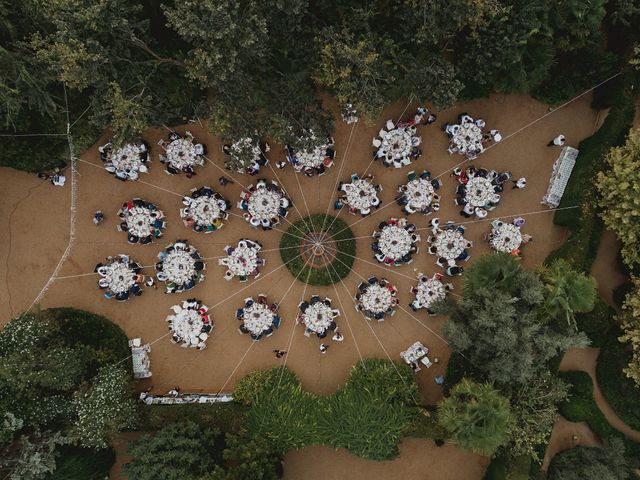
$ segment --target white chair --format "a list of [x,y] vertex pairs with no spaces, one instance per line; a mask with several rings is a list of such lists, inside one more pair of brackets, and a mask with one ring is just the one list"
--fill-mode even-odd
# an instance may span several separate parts
[[377,138],[374,138],[372,142],[372,145],[377,148],[379,148],[382,144],[381,140]]
[[430,368],[433,364],[427,356],[425,356],[420,360],[423,365],[424,365],[428,368]]
[[177,305],[174,305],[170,307],[172,311],[176,314],[178,314],[183,310],[181,306]]
[[203,341],[207,340],[208,336],[209,336],[208,334],[203,332],[199,334],[198,338]]
[[139,338],[136,338],[129,340],[129,346],[132,347],[140,347],[141,345],[141,339]]
[[387,119],[386,125],[386,129],[390,131],[391,130],[395,129],[395,124],[392,119],[388,120]]

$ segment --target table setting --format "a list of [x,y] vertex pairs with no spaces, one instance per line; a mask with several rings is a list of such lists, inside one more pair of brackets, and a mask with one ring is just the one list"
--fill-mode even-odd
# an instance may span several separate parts
[[158,255],[159,261],[156,265],[157,272],[156,277],[159,281],[164,282],[168,293],[178,293],[192,288],[204,278],[202,271],[205,267],[205,263],[201,260],[198,252],[195,248],[184,241],[178,241],[174,245],[170,245],[162,252]]
[[497,225],[492,227],[492,234],[490,240],[490,244],[492,248],[500,252],[511,253],[519,248],[523,240],[520,228],[511,223],[507,223],[499,222]]
[[485,123],[482,119],[475,120],[468,115],[464,114],[459,116],[460,124],[447,124],[445,130],[450,139],[450,145],[449,149],[450,153],[458,153],[464,155],[470,159],[476,158],[478,154],[482,153],[484,149],[483,143],[485,138],[482,129]]
[[416,341],[415,343],[411,345],[408,349],[400,353],[401,358],[408,364],[416,363],[423,357],[428,356],[429,349],[420,342]]
[[128,239],[129,243],[138,243],[147,244],[151,243],[154,239],[162,236],[162,230],[167,226],[164,220],[164,214],[155,204],[138,198],[135,198],[130,201],[123,203],[117,214],[121,221],[117,228],[120,231],[125,231],[128,235]]
[[377,196],[378,189],[370,179],[364,179],[355,177],[357,178],[352,178],[352,182],[341,185],[341,189],[345,194],[343,198],[347,205],[356,211],[367,212],[373,207],[378,206],[380,202]]
[[224,279],[229,280],[237,275],[243,282],[250,277],[257,278],[260,273],[260,269],[266,262],[258,256],[261,249],[260,243],[243,239],[239,241],[237,246],[233,247],[229,246],[225,247],[226,257],[218,260],[219,265],[226,266],[228,269]]
[[386,127],[380,130],[378,137],[374,138],[373,145],[376,149],[374,153],[376,159],[382,159],[384,165],[388,167],[401,168],[411,163],[412,158],[416,158],[420,155],[419,146],[421,142],[420,137],[415,136],[416,130],[414,126],[402,127],[395,125],[392,121],[388,121]]
[[440,231],[435,235],[435,239],[432,243],[432,245],[436,250],[435,254],[448,260],[453,260],[459,257],[468,246],[469,242],[464,238],[462,233],[456,229],[446,229]]
[[287,198],[282,190],[276,182],[267,183],[265,180],[259,180],[256,186],[250,186],[247,192],[241,194],[241,201],[238,206],[247,212],[243,217],[254,227],[260,226],[264,229],[268,229],[279,223],[279,217],[288,215],[288,209],[291,205],[291,201]]
[[253,340],[258,340],[265,336],[270,336],[273,332],[274,327],[278,329],[280,318],[277,314],[277,305],[268,303],[266,296],[260,294],[257,302],[251,297],[245,299],[245,306],[237,311],[236,316],[242,323],[239,329],[240,333],[248,333]]
[[493,184],[489,179],[479,176],[475,176],[468,179],[468,183],[466,184],[465,197],[466,202],[475,207],[484,207],[484,206],[492,203],[492,199],[496,195]]
[[408,182],[402,192],[406,196],[407,203],[413,210],[422,211],[430,207],[433,200],[434,193],[434,189],[431,183],[431,181],[425,178],[418,178]]
[[205,348],[205,343],[213,329],[213,324],[208,313],[208,307],[196,299],[184,300],[181,305],[174,305],[171,308],[174,313],[166,317],[171,333],[171,342],[175,344],[181,343],[183,347],[191,347],[201,350]]
[[228,212],[229,202],[218,193],[214,191],[209,187],[203,187],[193,191],[191,195],[184,197],[183,202],[187,207],[180,209],[180,215],[185,225],[197,232],[211,233],[221,228],[228,217]]
[[339,315],[339,311],[332,308],[330,299],[326,298],[321,301],[318,296],[313,296],[310,302],[302,302],[299,307],[300,312],[297,319],[298,322],[302,322],[305,326],[305,334],[315,333],[320,338],[324,338],[328,330],[336,330],[337,328],[334,319]]
[[413,310],[417,310],[423,308],[428,310],[432,304],[445,298],[447,291],[447,287],[441,280],[443,276],[436,274],[431,277],[426,277],[421,272],[418,276],[419,281],[417,286],[410,289],[415,296],[415,299],[411,306]]
[[105,264],[99,263],[96,267],[95,271],[100,277],[97,283],[99,288],[105,291],[104,296],[107,299],[114,298],[119,301],[125,301],[129,299],[130,295],[138,296],[142,294],[142,289],[141,284],[144,282],[145,276],[140,274],[141,268],[137,262],[131,261],[127,255],[121,254],[107,257]]
[[335,155],[334,141],[330,136],[325,143],[315,146],[311,149],[299,150],[295,151],[290,145],[286,145],[287,160],[291,163],[297,173],[302,172],[309,176],[316,174],[323,175],[326,168],[332,166]]
[[114,149],[112,143],[108,143],[98,148],[101,160],[104,162],[104,167],[110,174],[114,174],[119,180],[137,180],[140,173],[148,173],[148,168],[147,163],[150,163],[148,147],[145,143],[136,144],[132,143],[126,144],[118,148]]
[[359,289],[360,290],[356,297],[357,304],[356,309],[362,312],[366,319],[374,318],[379,321],[382,321],[384,316],[395,314],[395,308],[398,302],[396,287],[392,285],[385,279],[378,279],[373,277],[366,283],[360,284]]

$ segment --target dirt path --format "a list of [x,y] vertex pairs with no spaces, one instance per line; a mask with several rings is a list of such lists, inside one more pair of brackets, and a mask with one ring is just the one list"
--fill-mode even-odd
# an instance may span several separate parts
[[109,473],[109,480],[127,480],[127,477],[122,474],[122,469],[123,465],[129,462],[131,458],[127,453],[129,443],[139,438],[144,433],[140,432],[125,432],[117,435],[112,441],[112,445],[116,453],[116,460]]
[[616,288],[626,282],[627,280],[620,270],[617,257],[621,247],[620,241],[613,232],[609,230],[605,230],[602,236],[595,260],[592,266],[591,275],[596,279],[598,287],[598,293],[608,304],[614,308],[618,308],[613,299],[613,293]]
[[555,423],[543,462],[542,469],[546,471],[552,458],[559,452],[579,446],[601,447],[602,443],[585,422],[571,422],[559,415]]
[[594,397],[597,405],[604,415],[606,419],[612,426],[632,440],[636,442],[640,443],[640,432],[634,430],[627,426],[617,415],[608,403],[604,397],[597,382],[596,371],[597,360],[600,348],[585,348],[583,349],[571,349],[564,356],[560,366],[560,371],[583,371],[589,374],[592,380]]
[[379,479],[396,480],[466,480],[481,479],[490,458],[476,455],[449,445],[439,448],[431,440],[413,439],[404,439],[399,446],[400,454],[397,459],[382,462],[366,460],[353,456],[343,449],[336,450],[322,446],[309,447],[299,451],[288,452],[285,457],[285,480],[342,480],[347,478],[351,480],[375,480]]

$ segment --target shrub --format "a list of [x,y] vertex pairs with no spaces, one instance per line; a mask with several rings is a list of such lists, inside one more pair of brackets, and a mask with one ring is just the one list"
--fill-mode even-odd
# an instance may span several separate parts
[[328,397],[320,397],[305,391],[296,376],[287,369],[277,368],[267,371],[254,372],[246,376],[238,383],[235,394],[239,401],[251,405],[247,425],[253,435],[267,440],[272,449],[281,454],[291,449],[317,444],[348,449],[351,453],[370,459],[381,460],[391,458],[397,454],[397,443],[406,432],[416,431],[417,412],[415,404],[418,392],[414,376],[408,367],[396,365],[384,360],[368,359],[355,364],[348,382],[341,388]]
[[601,347],[606,341],[608,332],[614,324],[614,319],[615,312],[605,301],[598,297],[596,300],[594,308],[591,312],[577,314],[576,318],[578,329],[587,334],[591,342],[591,347]]
[[59,449],[56,464],[56,469],[52,475],[46,477],[46,480],[102,480],[108,477],[111,468],[115,461],[115,451],[111,448],[95,450],[66,446]]
[[622,370],[627,367],[632,355],[626,344],[619,343],[620,331],[615,327],[606,338],[600,351],[596,370],[598,383],[604,397],[620,418],[630,427],[636,431],[640,431],[640,389],[633,380],[627,377]]
[[590,376],[584,372],[560,372],[559,376],[570,385],[570,395],[568,400],[560,404],[559,409],[562,416],[566,419],[573,422],[586,422],[591,430],[603,440],[607,440],[613,438],[621,438],[625,444],[627,451],[635,458],[640,458],[640,445],[629,440],[609,424],[603,414],[598,407],[593,397],[593,385]]

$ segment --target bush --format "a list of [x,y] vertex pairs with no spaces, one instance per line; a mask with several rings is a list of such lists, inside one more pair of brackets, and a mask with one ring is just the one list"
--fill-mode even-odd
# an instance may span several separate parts
[[199,425],[211,428],[217,428],[225,432],[236,432],[241,428],[246,420],[248,408],[238,402],[227,402],[229,403],[201,404],[167,405],[149,408],[143,406],[140,410],[140,420],[138,430],[143,431],[151,431],[158,430],[168,424],[186,420],[191,420]]
[[[299,220],[289,227],[280,242],[280,252],[282,260],[291,274],[299,280],[312,285],[330,285],[337,282],[348,275],[355,260],[356,248],[356,243],[351,230],[345,222],[332,216],[324,215],[313,215]],[[336,242],[337,248],[333,262],[324,268],[313,268],[306,264],[300,253],[302,241],[300,235],[316,232],[326,231]]]
[[550,70],[547,79],[540,85],[533,90],[532,95],[536,99],[548,104],[559,104],[568,100],[587,89],[612,75],[617,57],[609,52],[603,52],[592,46],[563,55],[558,58],[555,64]]
[[[341,388],[328,397],[317,396],[305,391],[296,376],[287,369],[278,368],[249,374],[238,383],[235,394],[238,400],[251,405],[247,426],[254,436],[266,439],[275,451],[283,453],[289,450],[316,444],[348,449],[352,453],[369,459],[382,460],[397,456],[397,442],[408,432],[415,432],[417,415],[415,403],[418,393],[415,377],[408,367],[395,365],[385,360],[367,359],[356,364],[347,383]],[[398,380],[398,371],[402,378]]]
[[560,404],[559,409],[561,415],[566,419],[573,422],[586,422],[591,430],[603,440],[607,440],[611,438],[619,438],[623,440],[628,453],[636,458],[640,458],[640,445],[628,440],[625,436],[610,425],[598,407],[593,397],[593,385],[590,376],[584,372],[560,372],[559,376],[570,385],[570,395],[568,400]]
[[640,389],[635,385],[634,381],[626,376],[622,370],[628,366],[632,354],[627,345],[619,342],[618,338],[622,333],[615,327],[607,337],[600,351],[596,371],[598,383],[604,397],[623,422],[636,431],[640,431]]
[[606,341],[608,332],[614,324],[614,319],[615,312],[605,301],[598,297],[596,300],[594,308],[591,312],[576,314],[576,320],[578,329],[583,332],[589,337],[592,347],[601,347]]
[[505,453],[507,452],[500,452],[490,463],[483,477],[483,480],[529,480],[529,471],[531,460],[529,456],[521,456],[512,458]]
[[603,229],[603,225],[598,213],[594,180],[596,173],[604,168],[604,156],[611,147],[623,144],[634,119],[634,108],[632,90],[629,86],[631,79],[627,77],[625,82],[617,89],[615,99],[607,117],[602,126],[596,133],[580,142],[578,147],[580,153],[559,206],[561,208],[579,205],[580,209],[557,210],[554,215],[554,223],[569,227],[571,236],[560,248],[552,252],[544,262],[548,264],[558,258],[564,258],[576,268],[588,273],[595,258]]
[[58,452],[59,456],[56,462],[56,469],[53,474],[46,477],[46,480],[102,480],[108,477],[111,468],[115,461],[115,451],[110,448],[99,450],[93,450],[67,446],[61,448]]

